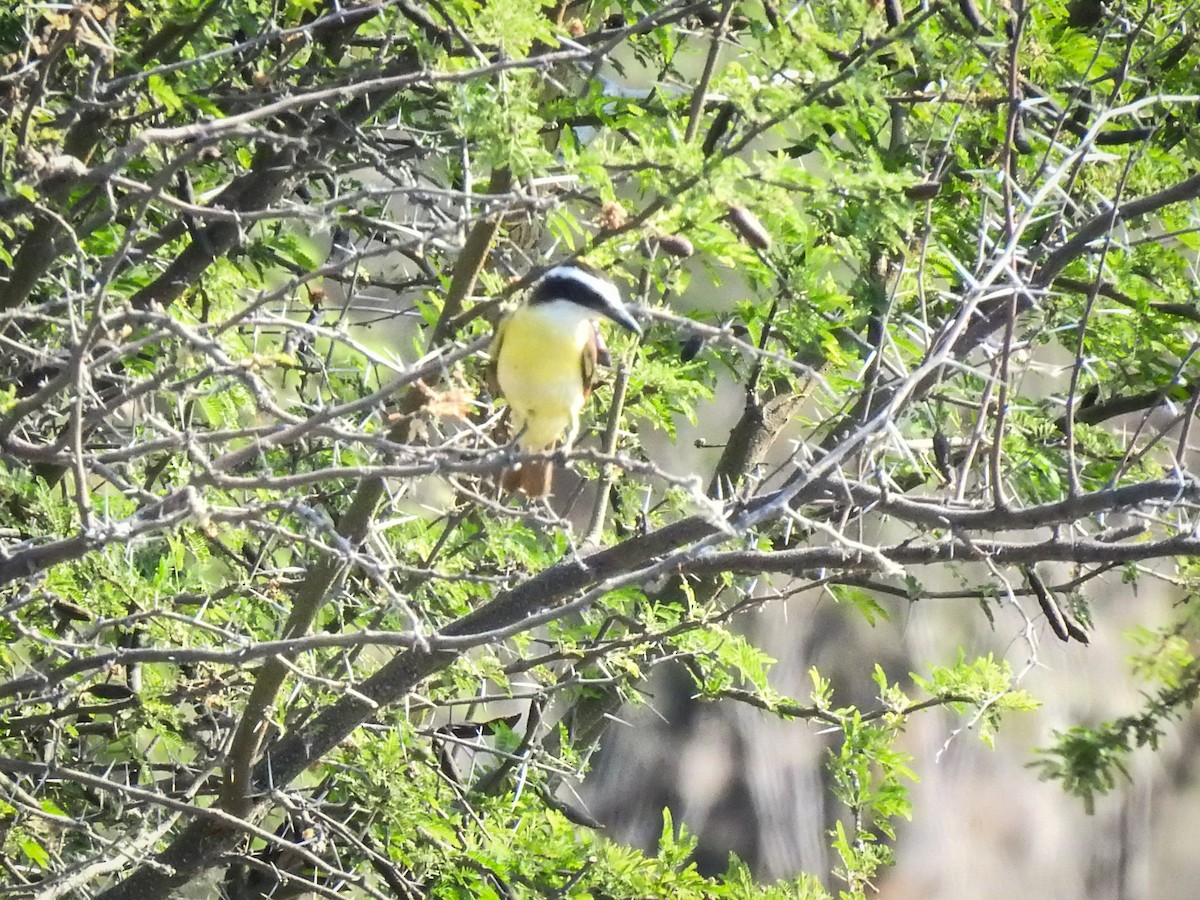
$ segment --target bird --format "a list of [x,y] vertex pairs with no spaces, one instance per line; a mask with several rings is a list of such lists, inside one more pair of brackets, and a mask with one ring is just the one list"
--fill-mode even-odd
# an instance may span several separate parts
[[[510,407],[515,446],[523,453],[543,453],[553,450],[560,441],[563,449],[568,452],[578,434],[580,413],[593,388],[598,361],[607,359],[607,350],[596,323],[605,318],[640,337],[643,331],[622,301],[618,287],[596,270],[577,261],[552,267],[531,287],[527,300],[500,320],[489,349],[492,389],[498,391]],[[500,483],[506,493],[518,491],[534,499],[549,496],[554,468],[550,459],[524,461],[504,471]]]

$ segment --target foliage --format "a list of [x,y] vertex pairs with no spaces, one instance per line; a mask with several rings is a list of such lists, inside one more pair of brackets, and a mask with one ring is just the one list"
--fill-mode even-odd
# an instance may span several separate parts
[[1129,778],[1128,762],[1133,750],[1143,747],[1157,748],[1169,722],[1183,718],[1200,696],[1200,666],[1182,633],[1195,628],[1190,619],[1164,633],[1139,628],[1132,637],[1143,650],[1135,659],[1135,669],[1161,685],[1153,696],[1148,696],[1142,710],[1093,727],[1075,726],[1064,732],[1055,732],[1055,745],[1048,748],[1031,764],[1043,779],[1060,781],[1065,790],[1080,798],[1089,813],[1094,810],[1096,798],[1109,792],[1116,786],[1119,777]]
[[[752,610],[829,590],[861,627],[933,592],[924,585],[948,573],[982,618],[1018,608],[1031,658],[1038,633],[1086,641],[1091,592],[1111,578],[1168,578],[1185,593],[1178,627],[1143,634],[1137,672],[1161,685],[1142,712],[1063,733],[1036,765],[1090,805],[1197,695],[1189,605],[1196,592],[1200,490],[1188,441],[1198,390],[1196,24],[1189,4],[952,4],[595,2],[144,0],[6,5],[0,15],[0,861],[16,889],[47,896],[158,897],[217,878],[228,896],[322,896],[863,897],[878,883],[920,767],[901,742],[914,715],[946,709],[991,746],[1007,714],[1035,706],[1007,662],[952,646],[906,689],[872,659],[859,661],[880,694],[872,709],[843,702],[820,672],[808,707],[772,686],[772,659],[740,629]],[[691,839],[666,810],[658,846],[632,849],[602,837],[571,794],[616,712],[666,666],[685,669],[700,698],[828,728],[829,842],[840,863],[787,884],[757,886],[749,861],[701,873]],[[613,360],[550,503],[497,496],[495,476],[513,461],[480,355],[504,306],[560,257],[586,260],[612,276],[647,328],[644,341],[609,335]],[[741,414],[699,472],[681,472],[683,423],[711,424],[714,398],[733,384]]]

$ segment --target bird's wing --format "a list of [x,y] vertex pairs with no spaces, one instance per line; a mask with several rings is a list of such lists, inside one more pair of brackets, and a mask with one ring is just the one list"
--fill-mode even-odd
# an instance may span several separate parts
[[499,396],[500,392],[497,371],[499,356],[507,325],[510,317],[506,315],[499,322],[488,350],[489,360],[486,370],[487,383],[488,389],[493,398]]
[[611,357],[602,337],[595,325],[591,325],[589,339],[584,345],[581,357],[581,366],[582,386],[585,400],[589,397],[595,381],[598,361],[606,365],[610,364]]

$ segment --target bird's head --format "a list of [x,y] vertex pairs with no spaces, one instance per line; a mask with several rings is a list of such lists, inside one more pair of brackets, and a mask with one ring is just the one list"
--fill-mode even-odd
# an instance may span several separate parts
[[607,318],[637,335],[642,336],[642,330],[621,299],[619,291],[613,283],[595,270],[577,263],[556,265],[534,284],[529,302],[533,305],[555,301],[565,301],[578,305],[589,313],[592,319]]

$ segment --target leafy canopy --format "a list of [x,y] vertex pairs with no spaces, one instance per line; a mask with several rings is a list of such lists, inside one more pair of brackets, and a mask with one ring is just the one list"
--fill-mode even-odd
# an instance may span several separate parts
[[[773,660],[742,628],[748,612],[832,593],[841,616],[871,623],[930,595],[964,601],[1036,659],[1038,636],[1085,641],[1098,586],[1167,574],[1187,595],[1178,623],[1138,632],[1138,673],[1157,685],[1143,708],[1100,727],[1071,727],[1036,765],[1090,806],[1195,698],[1196,481],[1188,436],[1197,401],[1195,13],[1184,2],[1129,8],[1097,3],[806,3],[381,2],[143,0],[7,6],[0,12],[0,709],[0,857],[20,890],[112,898],[162,896],[215,875],[231,897],[311,890],[324,896],[863,897],[879,884],[921,760],[899,747],[912,716],[946,707],[991,745],[1009,713],[1035,707],[1008,661],[946,646],[914,676],[860,659],[878,694],[870,708],[850,704],[820,671],[810,698],[788,698],[773,685]],[[824,728],[834,870],[760,887],[751,859],[700,872],[693,838],[665,812],[658,846],[633,849],[602,837],[571,792],[622,703],[638,704],[660,667],[684,670],[699,702],[745,705]],[[481,356],[503,307],[558,258],[584,259],[612,276],[647,327],[644,341],[610,335],[613,360],[549,504],[498,496],[494,478],[513,459]],[[732,423],[717,434],[714,397],[733,396]]]

